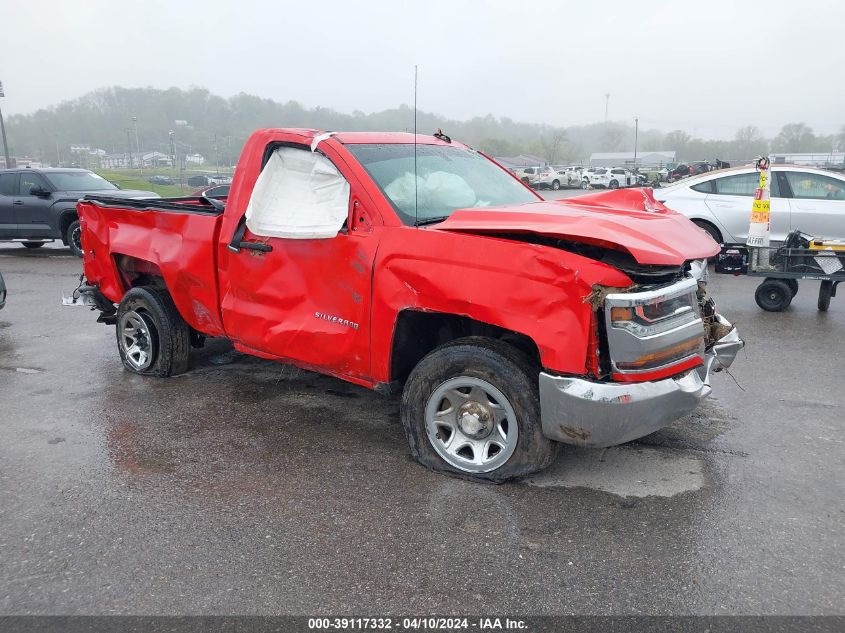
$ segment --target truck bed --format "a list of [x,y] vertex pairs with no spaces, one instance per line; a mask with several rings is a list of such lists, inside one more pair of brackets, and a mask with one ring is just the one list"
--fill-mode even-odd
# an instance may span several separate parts
[[223,213],[206,199],[194,197],[161,199],[121,199],[104,196],[87,196],[78,203],[78,212],[83,225],[83,269],[89,283],[96,285],[109,300],[118,303],[133,284],[144,283],[144,276],[161,276],[171,290],[177,309],[189,325],[200,332],[214,336],[224,334],[219,308],[216,250]]

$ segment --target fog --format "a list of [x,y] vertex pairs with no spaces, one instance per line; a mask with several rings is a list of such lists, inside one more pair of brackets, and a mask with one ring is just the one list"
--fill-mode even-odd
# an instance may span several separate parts
[[834,133],[845,123],[842,72],[845,55],[841,37],[845,3],[830,2],[558,2],[472,1],[388,2],[272,2],[195,0],[130,2],[94,1],[22,3],[18,0],[0,0],[2,31],[0,74],[7,95],[0,103],[5,114],[28,113],[104,86],[203,87],[227,97],[243,91],[282,101],[294,99],[308,107],[323,106],[346,112],[370,112],[412,103],[414,64],[419,66],[419,108],[460,119],[485,114],[559,126],[579,125],[604,120],[606,102],[610,120],[631,121],[637,116],[641,126],[666,131],[680,129],[704,138],[732,138],[739,127],[751,123],[771,137],[787,122],[804,121],[820,134]]

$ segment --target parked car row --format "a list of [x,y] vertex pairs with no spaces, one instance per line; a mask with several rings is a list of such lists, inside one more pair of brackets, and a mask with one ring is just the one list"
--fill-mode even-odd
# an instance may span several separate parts
[[551,165],[549,166],[521,168],[512,170],[515,176],[534,189],[545,189],[558,190],[562,188],[568,188],[579,187],[583,189],[598,188],[614,189],[647,184],[647,180],[645,176],[624,168],[587,167],[572,165]]

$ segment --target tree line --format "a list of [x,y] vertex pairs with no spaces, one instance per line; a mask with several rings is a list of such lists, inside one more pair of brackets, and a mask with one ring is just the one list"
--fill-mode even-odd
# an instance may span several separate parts
[[[413,131],[414,111],[406,105],[374,113],[355,111],[349,114],[322,107],[307,108],[293,99],[284,103],[243,93],[226,99],[201,88],[167,89],[109,87],[29,114],[8,116],[7,131],[11,155],[34,157],[46,163],[74,162],[70,147],[83,145],[113,153],[144,151],[158,151],[170,155],[174,144],[177,154],[200,153],[212,164],[234,165],[246,138],[257,127],[302,127],[329,130],[362,131],[366,130]],[[535,155],[553,163],[586,161],[593,152],[633,151],[635,127],[626,123],[610,122],[564,127],[518,122],[506,117],[498,118],[489,115],[460,121],[421,111],[417,113],[417,131],[429,133],[440,127],[449,135],[495,156]],[[774,138],[768,139],[753,124],[740,128],[732,141],[699,139],[680,129],[666,133],[653,129],[639,129],[637,151],[675,150],[678,161],[709,160],[743,160],[771,152],[829,152],[845,148],[845,124],[835,135],[817,135],[805,122],[787,123]]]

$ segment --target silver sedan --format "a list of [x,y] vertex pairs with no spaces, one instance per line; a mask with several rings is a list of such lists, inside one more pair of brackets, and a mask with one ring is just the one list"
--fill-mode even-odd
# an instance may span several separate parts
[[[831,239],[845,239],[845,178],[842,174],[809,167],[789,165],[773,165],[771,180],[771,241],[782,242],[791,230],[798,229],[813,236]],[[666,187],[655,190],[655,197],[668,207],[688,217],[720,243],[744,243],[747,237],[754,194],[759,182],[759,175],[753,166],[748,166],[711,172],[686,179]]]

